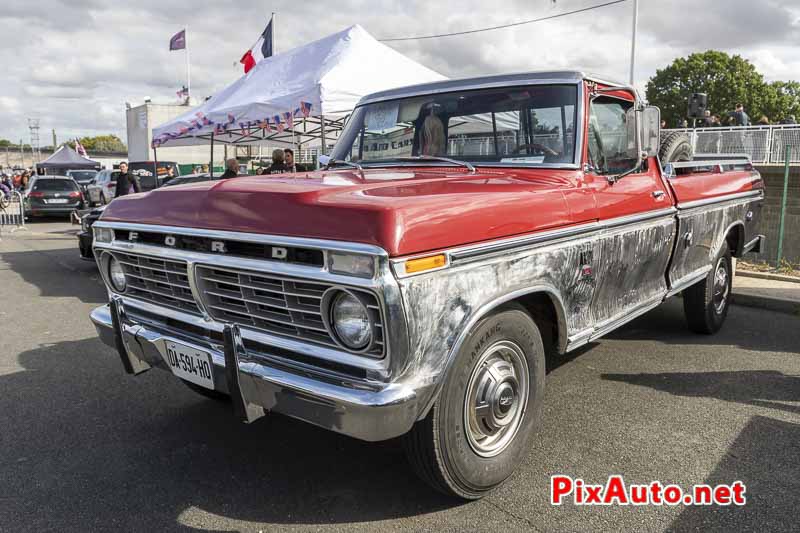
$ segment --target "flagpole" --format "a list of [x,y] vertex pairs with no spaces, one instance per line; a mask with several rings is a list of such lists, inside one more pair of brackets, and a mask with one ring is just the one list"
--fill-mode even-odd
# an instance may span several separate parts
[[187,88],[186,103],[189,104],[190,102],[191,93],[190,70],[190,60],[188,42],[188,25],[186,25],[185,30],[185,47],[184,45],[186,62],[187,84]]
[[633,86],[635,82],[635,70],[636,48],[638,17],[638,0],[633,0],[632,29],[630,60],[630,85]]
[[274,11],[271,14],[271,18],[270,22],[272,30],[271,33],[271,37],[272,41],[271,45],[272,53],[273,57],[276,53],[275,44],[275,37],[276,27],[274,23],[275,15]]

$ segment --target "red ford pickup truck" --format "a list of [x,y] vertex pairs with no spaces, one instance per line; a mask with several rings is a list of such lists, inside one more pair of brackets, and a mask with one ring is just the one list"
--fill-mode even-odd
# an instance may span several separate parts
[[273,410],[369,442],[402,436],[411,464],[423,479],[439,490],[466,499],[478,498],[504,481],[525,456],[542,416],[546,357],[584,346],[681,292],[689,329],[711,335],[723,325],[730,302],[732,258],[761,247],[760,223],[763,183],[748,161],[691,161],[681,140],[671,137],[668,148],[678,161],[659,159],[659,111],[642,104],[633,88],[577,72],[542,72],[440,82],[397,89],[364,97],[352,114],[323,170],[275,177],[249,177],[168,188],[114,200],[93,227],[95,254],[111,300],[90,315],[102,339],[118,351],[126,371],[135,375],[156,366],[167,370],[196,391],[211,397],[231,397],[234,413],[248,423]]

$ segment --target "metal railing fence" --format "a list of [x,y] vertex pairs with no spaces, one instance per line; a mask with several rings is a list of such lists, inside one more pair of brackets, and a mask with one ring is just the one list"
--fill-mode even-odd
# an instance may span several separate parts
[[13,227],[9,232],[13,232],[21,228],[25,229],[25,218],[23,196],[17,191],[12,191],[10,201],[4,201],[0,203],[0,234],[3,228],[8,226]]
[[663,129],[663,133],[678,131],[686,133],[690,138],[695,154],[747,154],[755,165],[784,165],[786,145],[790,147],[790,164],[800,164],[800,125],[772,125],[770,126],[726,127],[671,129]]

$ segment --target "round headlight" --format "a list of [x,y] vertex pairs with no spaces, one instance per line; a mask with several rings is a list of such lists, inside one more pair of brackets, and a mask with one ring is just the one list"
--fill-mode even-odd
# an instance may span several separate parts
[[113,256],[109,258],[108,267],[108,276],[111,284],[116,291],[120,292],[124,292],[126,288],[126,278],[121,264]]
[[345,292],[341,292],[335,298],[331,307],[331,322],[338,338],[347,347],[355,350],[365,348],[372,339],[372,328],[367,309],[355,296]]

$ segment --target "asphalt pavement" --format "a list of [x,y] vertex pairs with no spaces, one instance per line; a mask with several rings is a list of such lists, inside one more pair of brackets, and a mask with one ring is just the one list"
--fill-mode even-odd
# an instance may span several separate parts
[[[107,299],[94,264],[79,260],[74,225],[52,221],[30,223],[27,231],[3,234],[0,243],[0,531],[272,531],[276,530],[431,531],[688,531],[797,531],[800,512],[800,317],[734,305],[722,332],[714,336],[696,336],[686,329],[680,300],[673,300],[582,350],[549,362],[543,423],[526,460],[509,482],[479,502],[459,503],[434,493],[414,477],[397,442],[363,443],[275,414],[248,426],[233,419],[228,406],[200,397],[163,371],[152,371],[135,378],[124,374],[117,355],[98,341],[87,314]],[[742,480],[748,489],[745,507],[578,507],[569,503],[556,507],[549,505],[549,477],[557,472],[601,484],[612,474],[623,474],[628,483],[717,484]]]

